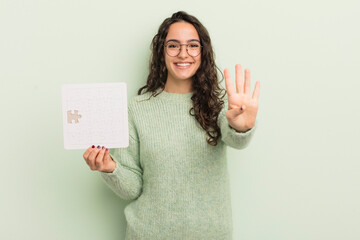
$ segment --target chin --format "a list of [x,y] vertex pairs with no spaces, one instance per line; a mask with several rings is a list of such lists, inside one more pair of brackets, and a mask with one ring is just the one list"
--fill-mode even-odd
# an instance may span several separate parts
[[181,80],[186,80],[190,79],[194,76],[196,72],[177,74],[176,75],[177,71],[174,71],[175,74],[174,75],[175,78]]

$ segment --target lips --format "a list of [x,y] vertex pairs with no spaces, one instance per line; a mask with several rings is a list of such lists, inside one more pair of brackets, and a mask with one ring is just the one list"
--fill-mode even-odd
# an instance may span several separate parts
[[191,66],[191,64],[194,64],[190,62],[175,62],[174,65],[178,68],[185,69]]

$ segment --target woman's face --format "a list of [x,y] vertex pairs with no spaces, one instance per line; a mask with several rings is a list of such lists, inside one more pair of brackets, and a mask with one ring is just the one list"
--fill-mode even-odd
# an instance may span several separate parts
[[[169,56],[164,49],[165,62],[168,73],[167,80],[174,81],[192,81],[191,79],[199,68],[201,61],[201,53],[195,57],[189,55],[186,50],[186,46],[182,45],[180,53],[174,57]],[[197,32],[195,28],[192,24],[185,22],[177,22],[170,25],[167,36],[165,40],[165,45],[171,40],[177,41],[181,44],[188,44],[190,42],[194,42],[194,40],[198,40],[200,44],[200,39]]]

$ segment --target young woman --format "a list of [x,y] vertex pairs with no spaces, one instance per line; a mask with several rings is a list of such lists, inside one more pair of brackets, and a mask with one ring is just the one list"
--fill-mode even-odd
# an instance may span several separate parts
[[250,76],[249,70],[245,70],[245,80],[243,84],[241,65],[236,65],[236,92],[233,86],[228,69],[225,69],[225,81],[228,97],[219,86],[214,56],[209,35],[206,29],[195,17],[183,12],[178,12],[163,21],[152,42],[152,56],[149,73],[146,85],[138,90],[138,95],[132,98],[128,105],[130,142],[128,148],[108,150],[104,147],[90,147],[83,156],[91,170],[97,170],[111,189],[122,198],[133,201],[124,209],[127,222],[126,239],[205,239],[209,240],[232,239],[232,223],[229,181],[226,156],[226,145],[240,150],[247,146],[255,131],[260,83],[256,83],[253,95],[251,97]]

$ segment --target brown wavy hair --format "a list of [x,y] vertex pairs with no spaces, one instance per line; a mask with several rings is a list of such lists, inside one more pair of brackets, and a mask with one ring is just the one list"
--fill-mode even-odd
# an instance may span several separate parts
[[[146,85],[142,87],[137,91],[139,96],[144,89],[147,90],[143,93],[153,92],[149,99],[153,96],[155,97],[164,90],[167,77],[167,69],[165,63],[164,48],[164,44],[170,25],[177,22],[187,22],[193,25],[197,31],[200,38],[200,42],[202,46],[201,57],[201,63],[198,69],[192,79],[192,84],[193,94],[191,98],[193,106],[189,111],[190,115],[195,117],[199,124],[206,132],[209,137],[205,140],[212,146],[216,146],[218,140],[221,136],[221,132],[217,122],[219,114],[223,107],[224,103],[223,99],[227,91],[219,87],[217,69],[222,77],[222,81],[224,77],[221,71],[216,65],[214,60],[215,56],[212,47],[209,33],[196,17],[190,15],[183,11],[180,11],[173,14],[170,18],[166,18],[160,26],[157,33],[152,40],[151,47],[152,53],[149,68],[149,73]],[[163,90],[156,94],[158,88]],[[220,97],[223,91],[226,92]]]

